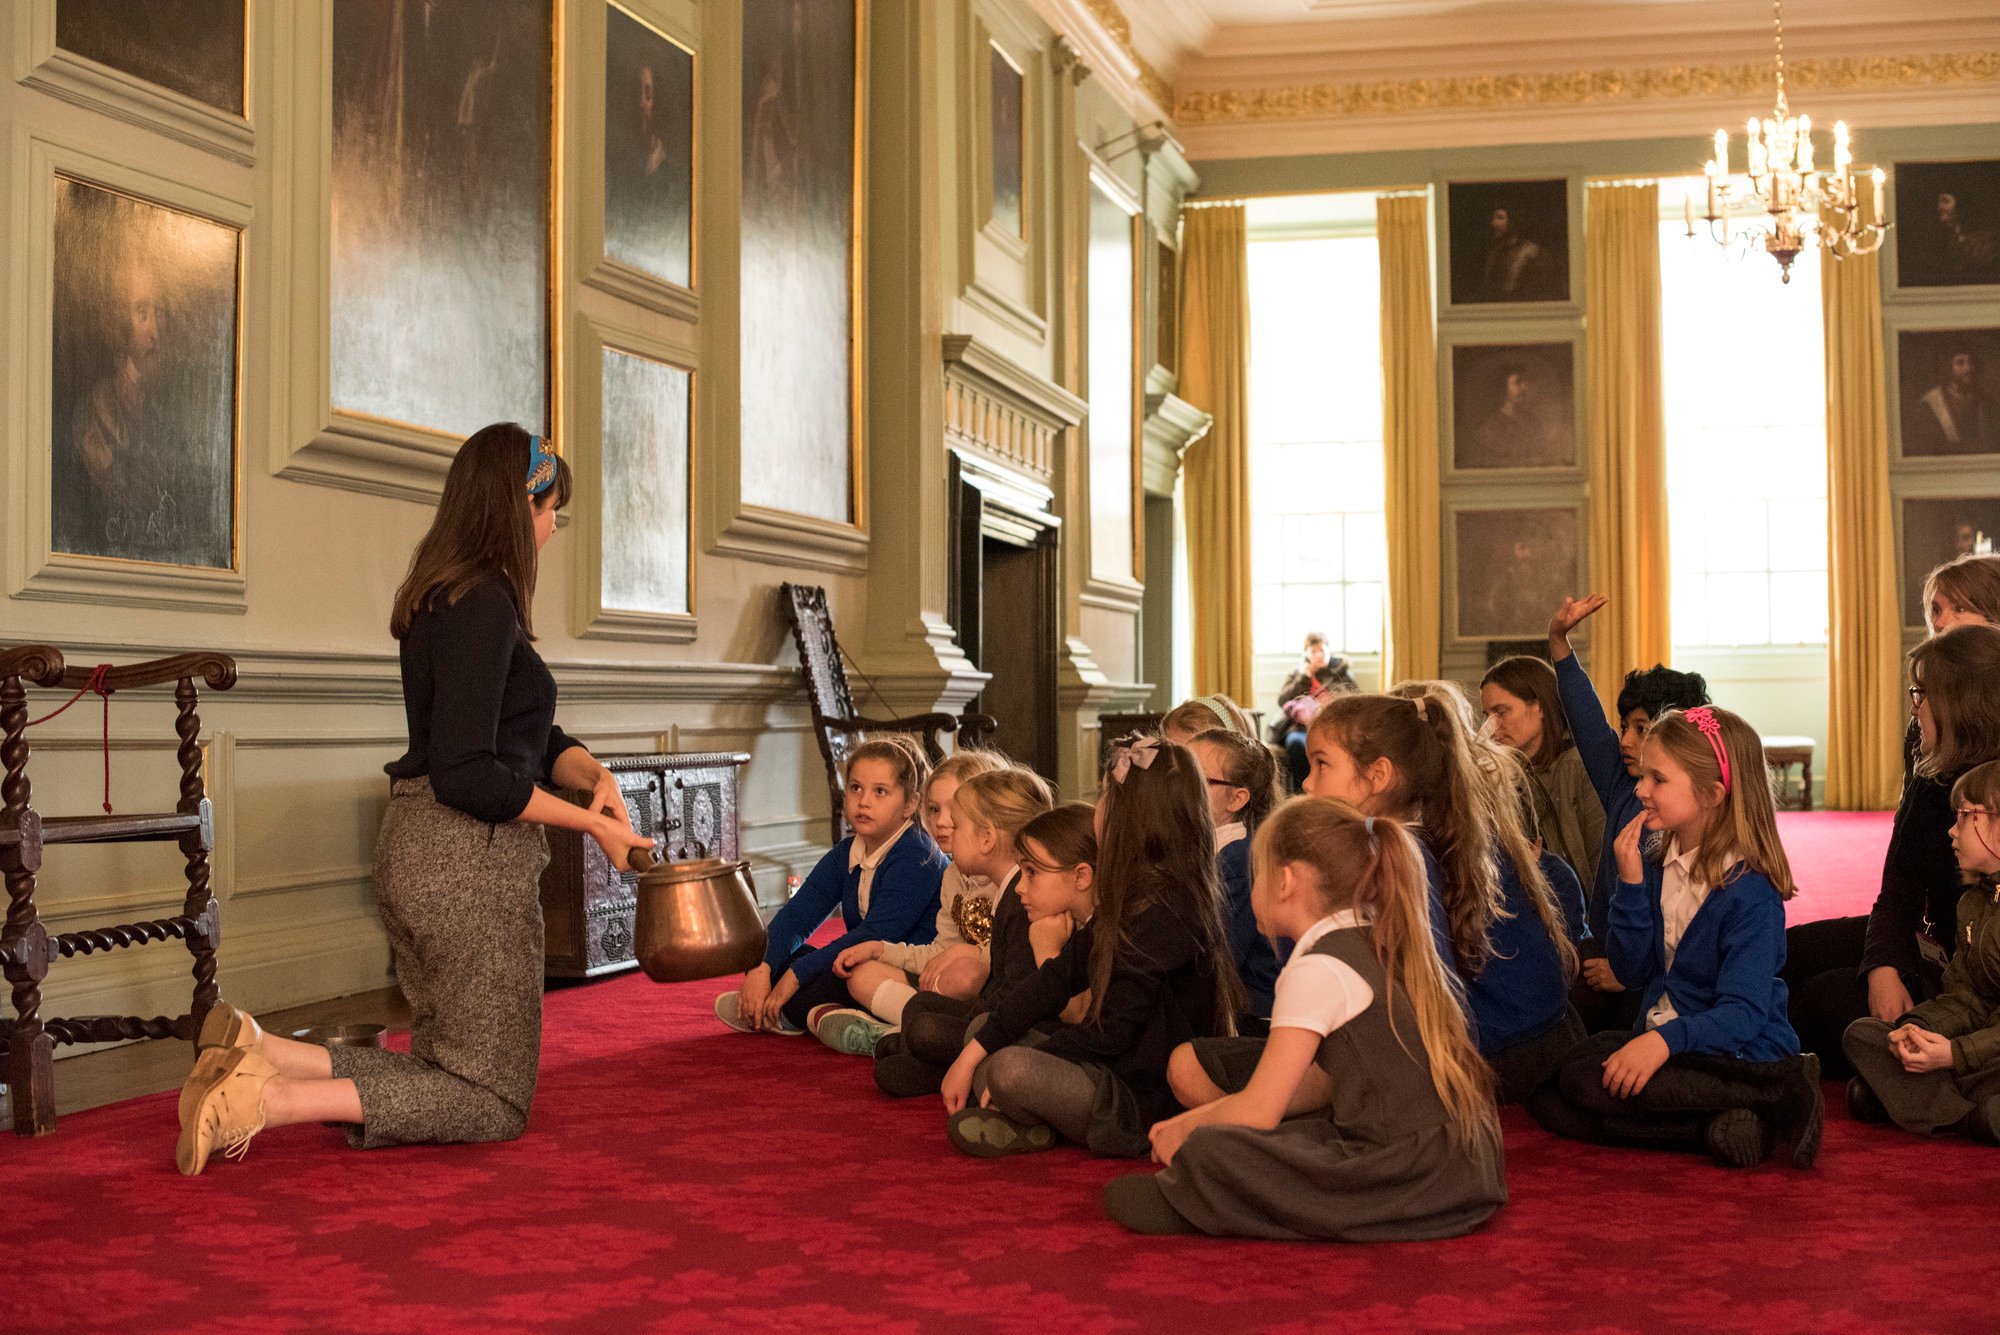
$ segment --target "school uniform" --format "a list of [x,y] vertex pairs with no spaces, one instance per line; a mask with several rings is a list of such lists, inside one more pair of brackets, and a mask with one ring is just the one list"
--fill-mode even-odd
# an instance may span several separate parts
[[1246,993],[1246,1011],[1238,1020],[1239,1033],[1266,1032],[1277,977],[1292,949],[1291,942],[1268,938],[1258,930],[1251,901],[1250,839],[1242,822],[1230,822],[1216,828],[1218,872],[1224,895],[1224,923],[1229,946]]
[[887,1035],[876,1046],[874,1076],[879,1089],[893,1097],[914,1097],[939,1092],[943,1076],[963,1048],[970,1026],[1036,970],[1029,921],[1017,891],[1021,873],[1014,873],[993,903],[987,953],[990,970],[978,996],[970,1001],[931,991],[919,991],[905,1003],[900,1032]]
[[[1503,1152],[1480,1153],[1458,1143],[1435,1087],[1408,993],[1388,989],[1369,928],[1348,909],[1323,918],[1301,937],[1275,988],[1272,1028],[1301,1028],[1322,1036],[1315,1061],[1333,1089],[1327,1109],[1285,1120],[1270,1130],[1233,1126],[1200,1126],[1189,1135],[1169,1168],[1151,1178],[1123,1179],[1114,1186],[1144,1195],[1150,1188],[1194,1229],[1217,1235],[1296,1240],[1409,1241],[1456,1237],[1480,1225],[1506,1200]],[[1117,1190],[1106,1199],[1118,1216]]]
[[[782,1009],[786,1021],[803,1029],[808,1011],[819,1004],[851,1005],[845,980],[831,972],[834,963],[846,948],[865,941],[928,943],[934,931],[946,859],[921,825],[911,822],[869,854],[855,835],[841,841],[821,859],[793,897],[770,922],[765,957],[774,986],[787,970],[798,980],[798,988]],[[829,945],[812,948],[805,941],[837,907],[846,931]]]
[[[1869,1016],[1853,1021],[1843,1041],[1849,1058],[1894,1123],[1918,1134],[1935,1134],[1960,1126],[1975,1110],[2000,1097],[2000,881],[1989,874],[1962,893],[1956,909],[1955,951],[1944,973],[1942,991],[1889,1025]],[[1919,1074],[1908,1073],[1887,1043],[1890,1030],[1910,1023],[1951,1040],[1951,1066]],[[1982,1139],[2000,1121],[1989,1117]]]
[[[1619,879],[1615,849],[1616,837],[1644,810],[1636,795],[1636,780],[1628,773],[1620,750],[1618,729],[1606,718],[1595,689],[1574,653],[1555,664],[1559,692],[1577,756],[1602,808],[1601,843],[1593,863],[1574,866],[1587,891],[1588,942],[1578,944],[1583,958],[1603,957],[1610,901]],[[1627,990],[1617,993],[1600,992],[1579,978],[1572,989],[1572,998],[1589,1032],[1628,1029],[1636,1017],[1638,1000],[1633,981],[1618,975]]]

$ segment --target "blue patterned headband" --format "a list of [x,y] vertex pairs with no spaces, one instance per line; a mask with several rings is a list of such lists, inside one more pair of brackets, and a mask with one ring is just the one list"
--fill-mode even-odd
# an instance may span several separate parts
[[525,490],[531,496],[539,496],[554,484],[557,472],[556,457],[544,448],[544,437],[537,435],[530,435],[530,458]]

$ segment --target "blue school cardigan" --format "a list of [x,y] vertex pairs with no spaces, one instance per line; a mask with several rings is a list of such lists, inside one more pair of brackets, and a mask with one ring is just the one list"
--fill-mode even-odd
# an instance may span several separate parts
[[[942,875],[948,861],[919,823],[912,822],[879,864],[872,879],[869,909],[864,917],[857,898],[861,868],[848,867],[853,836],[839,842],[818,863],[797,892],[770,922],[764,962],[770,967],[774,983],[788,968],[803,986],[828,972],[843,949],[862,941],[878,940],[920,945],[934,940],[940,902]],[[814,950],[803,950],[806,940],[838,905],[846,932],[832,943]]]
[[1217,855],[1218,872],[1222,885],[1226,934],[1233,958],[1247,994],[1246,1011],[1248,1015],[1267,1020],[1272,1013],[1276,977],[1289,957],[1292,943],[1281,938],[1275,949],[1271,940],[1258,931],[1251,901],[1250,840],[1249,836],[1226,845]]
[[[1609,904],[1619,878],[1614,847],[1617,836],[1643,809],[1636,795],[1636,780],[1629,775],[1619,750],[1619,730],[1607,722],[1601,702],[1575,654],[1555,664],[1561,700],[1574,744],[1606,814],[1602,846],[1594,878],[1589,887],[1587,918],[1590,936],[1600,943],[1605,939]],[[1637,986],[1622,973],[1617,973],[1621,983]]]
[[1678,1017],[1657,1028],[1672,1054],[1701,1053],[1761,1062],[1783,1059],[1800,1053],[1800,1043],[1787,1018],[1788,992],[1779,974],[1786,957],[1784,902],[1768,876],[1741,864],[1707,896],[1688,925],[1675,952],[1672,968],[1666,968],[1661,893],[1664,867],[1648,857],[1642,884],[1619,883],[1610,903],[1606,956],[1619,979],[1644,992],[1635,1032],[1645,1032],[1646,1018],[1663,992],[1670,992]]

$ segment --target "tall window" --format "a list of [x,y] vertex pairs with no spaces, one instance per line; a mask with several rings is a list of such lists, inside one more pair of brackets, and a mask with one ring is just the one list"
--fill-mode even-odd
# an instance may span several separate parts
[[1375,654],[1382,648],[1386,559],[1378,253],[1373,234],[1317,235],[1260,240],[1255,230],[1249,248],[1253,634],[1257,655],[1297,655],[1307,631],[1324,631],[1339,654]]
[[1701,234],[1689,240],[1677,195],[1669,202],[1675,220],[1661,223],[1664,369],[1670,528],[1673,640],[1683,646],[1791,646],[1827,641],[1827,555],[1825,389],[1818,249],[1810,246],[1793,262],[1791,282],[1781,283],[1775,261],[1758,249],[1739,259]]

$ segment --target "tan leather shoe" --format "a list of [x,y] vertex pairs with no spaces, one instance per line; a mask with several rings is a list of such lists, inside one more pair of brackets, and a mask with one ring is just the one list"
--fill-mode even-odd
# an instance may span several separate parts
[[[223,1001],[212,1007],[206,1016],[197,1038],[197,1047],[201,1051],[253,1048],[265,1033],[250,1014]],[[178,1108],[179,1125],[184,1128],[188,1124],[195,1099],[203,1088],[191,1078],[184,1085]]]
[[216,1048],[203,1052],[183,1091],[183,1100],[189,1107],[189,1116],[181,1131],[177,1152],[177,1165],[182,1175],[199,1175],[215,1148],[220,1147],[227,1157],[241,1158],[251,1138],[264,1127],[263,1095],[266,1086],[278,1071],[251,1048]]

